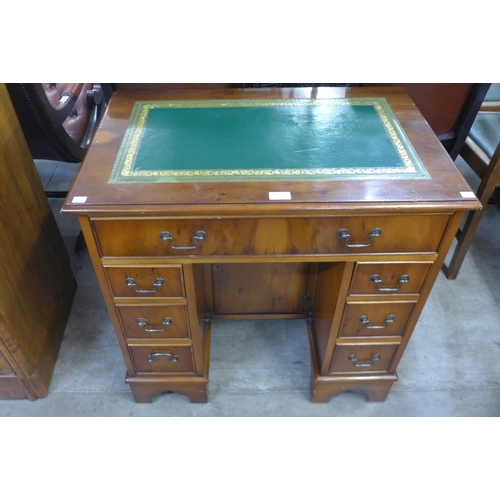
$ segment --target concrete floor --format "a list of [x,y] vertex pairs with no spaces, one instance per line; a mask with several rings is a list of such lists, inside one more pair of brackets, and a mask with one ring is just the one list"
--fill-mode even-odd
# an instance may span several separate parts
[[[306,329],[303,321],[215,321],[212,330],[209,400],[208,404],[192,404],[187,397],[176,394],[166,394],[156,397],[152,404],[135,404],[128,386],[124,383],[125,367],[87,251],[77,255],[72,252],[79,229],[77,220],[73,216],[58,215],[62,200],[50,199],[70,254],[78,288],[48,395],[39,401],[0,401],[0,416],[342,416],[346,417],[399,416],[500,416],[500,231],[500,209],[496,206],[487,206],[480,226],[457,279],[451,282],[440,274],[398,369],[399,381],[395,383],[385,403],[367,403],[361,394],[347,393],[334,397],[327,403],[311,403],[309,390],[310,360]],[[47,190],[64,189],[74,176],[77,166],[55,166],[38,162],[39,171]],[[459,157],[457,163],[474,188],[476,183]]]

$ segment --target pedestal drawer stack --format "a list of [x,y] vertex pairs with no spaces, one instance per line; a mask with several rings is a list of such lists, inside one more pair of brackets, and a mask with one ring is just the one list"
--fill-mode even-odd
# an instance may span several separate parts
[[388,373],[394,354],[400,345],[410,318],[419,299],[419,295],[431,266],[430,262],[403,262],[399,263],[357,263],[355,269],[344,312],[330,370],[331,374],[369,372],[375,374]]
[[[114,303],[116,314],[115,320],[119,322],[122,335],[121,344],[128,370],[127,380],[133,387],[135,383],[150,382],[154,379],[167,384],[175,383],[184,378],[204,374],[204,361],[201,352],[201,343],[196,312],[189,309],[184,274],[191,272],[191,266],[174,265],[136,266],[129,267],[104,265],[104,271]],[[197,303],[192,297],[191,305]],[[141,400],[140,395],[135,398]],[[151,399],[145,395],[146,400]]]

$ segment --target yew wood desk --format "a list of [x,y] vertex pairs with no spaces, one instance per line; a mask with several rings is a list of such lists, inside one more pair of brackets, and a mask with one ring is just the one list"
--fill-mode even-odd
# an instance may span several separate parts
[[211,319],[298,318],[307,325],[312,359],[312,401],[325,402],[338,393],[352,390],[364,392],[370,400],[383,401],[397,378],[396,369],[465,211],[481,208],[471,190],[409,97],[399,88],[299,89],[239,89],[218,91],[116,92],[62,210],[78,215],[127,368],[126,379],[137,402],[151,402],[153,396],[172,390],[189,396],[193,402],[207,402]]

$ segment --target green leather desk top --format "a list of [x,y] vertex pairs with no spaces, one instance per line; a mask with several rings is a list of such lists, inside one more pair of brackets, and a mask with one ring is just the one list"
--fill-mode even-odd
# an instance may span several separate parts
[[397,179],[425,179],[429,176],[385,99],[379,98],[298,99],[183,101],[142,101],[136,103],[109,181],[113,183],[126,182],[163,182],[267,180],[334,180],[378,178]]

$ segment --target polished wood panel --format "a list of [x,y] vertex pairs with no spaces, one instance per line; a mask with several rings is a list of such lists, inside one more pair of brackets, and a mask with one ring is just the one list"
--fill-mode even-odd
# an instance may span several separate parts
[[307,305],[307,285],[309,274],[309,263],[303,263],[253,263],[251,264],[216,264],[212,266],[213,274],[215,309],[214,313],[218,315],[231,314],[273,314],[302,313]]
[[46,396],[76,288],[76,283],[72,273],[68,255],[15,113],[4,85],[0,84],[0,263],[0,339],[5,349],[4,356],[12,356],[16,364],[15,373],[29,389],[30,393],[13,390],[13,386],[19,387],[18,383],[8,379],[0,379],[0,384],[9,384],[9,389],[1,393],[0,397],[27,397],[34,399]]
[[389,336],[401,337],[406,327],[410,315],[415,305],[415,302],[385,302],[347,303],[341,324],[339,338],[344,337],[366,337]]
[[[449,215],[430,215],[424,218],[410,215],[383,216],[295,218],[225,219],[163,220],[133,220],[126,219],[93,221],[103,256],[172,256],[195,255],[277,255],[375,253],[416,252],[436,252],[449,219]],[[206,232],[206,239],[198,242],[192,239],[200,230]],[[162,240],[160,236],[166,230],[174,239],[174,243]],[[339,237],[338,232],[346,228],[351,236],[349,240]],[[370,234],[373,229],[381,229],[380,236],[371,238]],[[400,228],[412,228],[402,235]],[[182,246],[190,249],[172,249],[171,244],[175,247]],[[350,247],[346,245],[364,245],[361,247]]]
[[[379,344],[372,343],[366,344],[336,345],[330,369],[331,373],[361,373],[365,372],[378,373],[383,373],[387,372],[388,367],[399,344]],[[356,360],[348,359],[354,355]]]
[[[187,309],[185,305],[147,305],[143,306],[135,305],[122,305],[117,307],[123,326],[125,336],[127,339],[183,338],[189,338],[190,336],[187,318]],[[141,326],[143,322],[138,320],[145,320],[145,324]]]
[[[130,351],[138,373],[175,373],[179,374],[194,373],[194,366],[192,348],[189,346],[131,346]],[[148,361],[148,356],[154,356],[154,361]],[[172,361],[174,355],[179,357],[177,361]]]
[[353,280],[350,290],[350,295],[386,295],[419,294],[421,290],[432,263],[428,262],[418,262],[384,263],[379,262],[375,263],[357,263]]
[[318,267],[316,284],[316,288],[313,295],[312,308],[312,316],[314,320],[315,335],[313,340],[319,364],[319,370],[323,373],[327,372],[329,365],[335,342],[335,337],[338,330],[347,295],[347,291],[351,276],[354,263],[320,263]]
[[[106,272],[114,298],[128,298],[132,297],[136,298],[151,299],[166,298],[170,297],[181,298],[185,295],[184,290],[181,265],[174,266],[136,267],[105,267]],[[160,279],[164,281],[160,286],[154,284]],[[135,284],[127,284],[128,279],[133,279]]]

